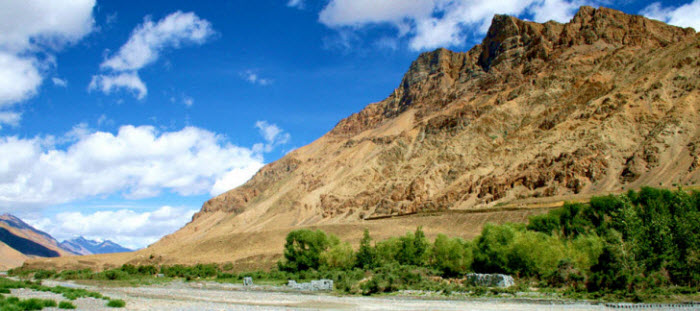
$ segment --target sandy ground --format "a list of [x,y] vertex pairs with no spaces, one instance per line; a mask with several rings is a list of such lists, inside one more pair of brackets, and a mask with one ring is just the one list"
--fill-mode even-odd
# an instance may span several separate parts
[[[285,291],[272,291],[271,288],[259,287],[248,289],[238,285],[207,283],[190,283],[174,282],[164,285],[136,287],[99,287],[76,285],[72,283],[46,281],[45,285],[77,286],[97,291],[107,296],[125,300],[127,304],[125,310],[497,310],[501,311],[522,310],[614,310],[603,305],[595,305],[584,303],[560,304],[534,303],[495,299],[487,300],[436,299],[396,296],[372,297],[338,296],[327,294],[313,294]],[[116,310],[105,306],[107,301],[89,298],[82,298],[72,302],[81,310]],[[59,301],[64,300],[60,295],[23,289],[13,290],[13,295],[23,298],[50,298]],[[665,310],[700,310],[700,306],[663,308]],[[651,307],[645,310],[656,310]]]

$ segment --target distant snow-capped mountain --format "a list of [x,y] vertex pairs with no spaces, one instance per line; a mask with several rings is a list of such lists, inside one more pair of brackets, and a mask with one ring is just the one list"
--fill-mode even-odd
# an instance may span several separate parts
[[74,253],[82,255],[98,254],[113,253],[125,252],[129,252],[133,251],[109,240],[106,240],[102,242],[93,240],[89,240],[81,236],[70,240],[66,240],[60,243],[60,247]]

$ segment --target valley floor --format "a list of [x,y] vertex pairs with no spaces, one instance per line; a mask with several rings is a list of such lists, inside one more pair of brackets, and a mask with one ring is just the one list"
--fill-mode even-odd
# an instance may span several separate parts
[[[504,299],[473,300],[457,299],[436,299],[399,296],[363,297],[353,296],[337,296],[326,294],[312,294],[275,290],[270,287],[261,286],[248,289],[239,285],[191,282],[172,282],[167,284],[136,287],[110,287],[77,285],[69,282],[44,281],[45,285],[54,286],[58,285],[74,287],[84,287],[89,290],[98,291],[107,296],[125,300],[126,304],[125,310],[497,310],[501,311],[516,310],[612,310],[616,309],[603,305],[580,303],[563,303],[522,302]],[[79,298],[73,303],[81,310],[119,310],[106,307],[104,301],[91,298]],[[63,300],[60,295],[44,292],[38,292],[26,289],[12,289],[12,295],[22,298],[47,298],[59,301]],[[662,308],[633,308],[652,310],[700,310],[700,306],[683,306],[678,305]]]

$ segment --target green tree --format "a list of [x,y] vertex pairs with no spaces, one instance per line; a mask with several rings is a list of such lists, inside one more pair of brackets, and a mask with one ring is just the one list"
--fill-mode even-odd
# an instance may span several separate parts
[[471,266],[472,260],[472,248],[470,243],[458,238],[449,238],[443,234],[439,234],[436,238],[434,243],[430,251],[430,265],[440,271],[445,277],[452,277],[461,275],[468,271]]
[[404,236],[400,238],[400,242],[401,242],[399,250],[396,256],[398,262],[403,265],[409,265],[422,266],[426,264],[427,260],[427,252],[430,245],[425,236],[421,227],[418,227],[414,233],[408,233]]
[[363,237],[360,242],[360,246],[356,255],[355,263],[357,268],[367,269],[376,267],[378,264],[377,260],[376,249],[371,246],[371,239],[368,228],[363,231]]
[[320,265],[320,259],[321,253],[325,251],[329,246],[330,242],[326,234],[320,230],[313,231],[308,229],[301,229],[290,232],[287,236],[284,251],[284,255],[285,261],[278,263],[280,270],[296,272],[311,269],[317,269]]
[[480,236],[475,239],[474,261],[472,266],[475,271],[485,273],[508,273],[508,254],[516,235],[516,228],[509,224],[503,225],[494,225],[489,223],[485,225]]
[[334,269],[349,269],[353,267],[355,262],[355,255],[351,246],[348,242],[340,242],[335,236],[331,235],[329,239],[331,244],[329,248],[321,254],[320,260],[323,265],[329,268]]
[[540,232],[550,235],[553,233],[559,233],[561,229],[559,215],[560,213],[551,212],[541,215],[536,215],[529,217],[529,221],[527,227],[528,230]]

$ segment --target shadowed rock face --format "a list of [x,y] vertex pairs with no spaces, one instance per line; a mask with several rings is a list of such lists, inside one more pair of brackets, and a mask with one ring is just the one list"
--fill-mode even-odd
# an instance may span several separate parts
[[11,232],[4,228],[0,228],[0,240],[4,243],[23,254],[32,256],[49,257],[57,257],[61,255],[58,252],[50,249],[40,244],[25,238],[20,237],[11,233]]
[[[700,180],[700,150],[700,38],[694,31],[604,8],[582,7],[570,23],[533,23],[502,15],[496,16],[482,43],[463,53],[440,49],[419,55],[391,95],[340,121],[329,133],[263,168],[246,184],[209,200],[185,227],[121,263],[229,261],[246,258],[252,263],[264,255],[281,254],[285,234],[298,227],[319,226],[345,238],[371,224],[364,220],[429,211],[484,209],[504,203],[600,194],[644,186],[697,184]],[[458,235],[492,219],[475,217],[472,224],[440,224],[451,219],[410,217],[390,223],[397,226],[424,225],[427,233],[447,232]],[[403,233],[394,228],[376,225],[372,234],[380,238]]]

